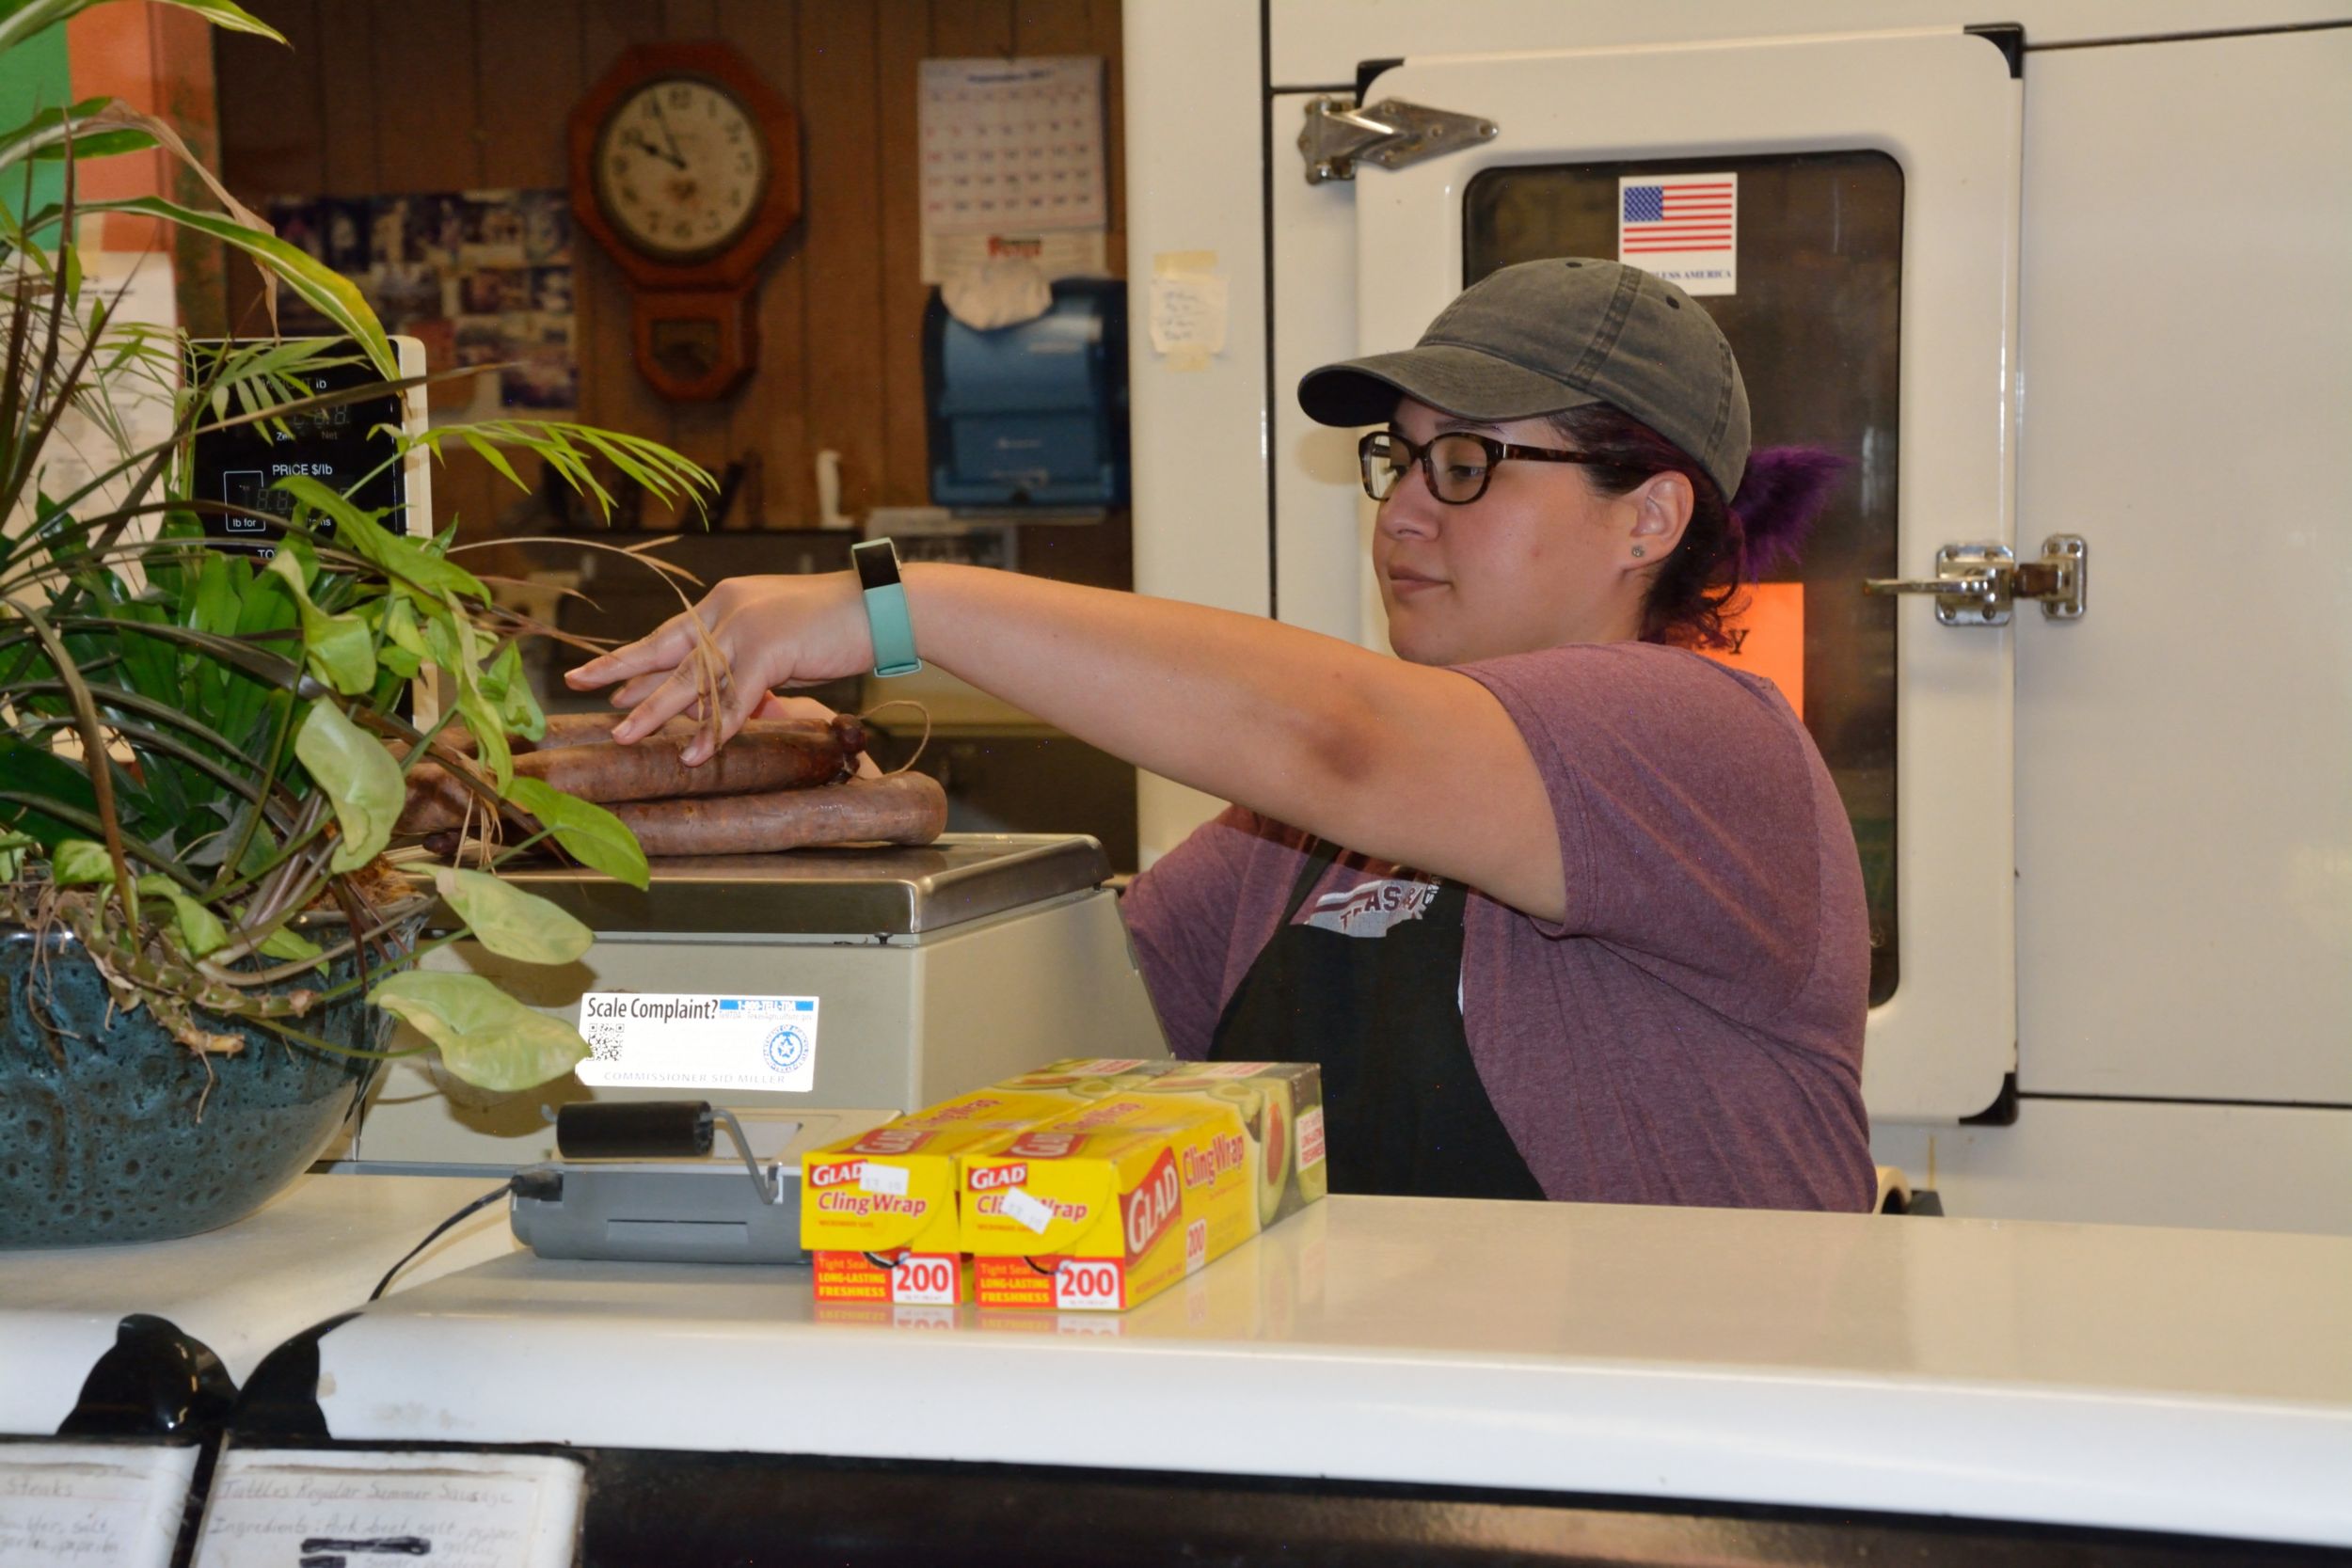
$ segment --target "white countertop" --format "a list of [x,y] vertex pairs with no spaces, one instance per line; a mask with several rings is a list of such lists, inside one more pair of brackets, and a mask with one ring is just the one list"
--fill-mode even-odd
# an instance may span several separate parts
[[2297,1235],[1713,1211],[1331,1198],[1123,1317],[815,1307],[804,1270],[553,1263],[516,1254],[402,1290],[322,1341],[322,1406],[335,1437],[756,1451],[1353,1479],[1967,1516],[2352,1544],[2352,1240]]
[[[304,1177],[252,1216],[226,1227],[175,1242],[0,1253],[0,1434],[48,1435],[71,1411],[94,1363],[116,1343],[118,1323],[132,1312],[161,1316],[212,1350],[240,1386],[268,1351],[317,1322],[358,1307],[387,1270],[447,1216],[497,1183],[495,1177]],[[502,1205],[494,1205],[452,1230],[411,1264],[396,1285],[504,1254],[515,1247]]]

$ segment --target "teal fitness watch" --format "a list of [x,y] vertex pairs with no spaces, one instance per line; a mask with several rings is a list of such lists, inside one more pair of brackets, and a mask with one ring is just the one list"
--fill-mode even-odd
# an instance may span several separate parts
[[854,545],[851,553],[860,580],[871,638],[877,676],[886,677],[916,673],[924,668],[917,655],[897,552],[893,542],[886,537]]

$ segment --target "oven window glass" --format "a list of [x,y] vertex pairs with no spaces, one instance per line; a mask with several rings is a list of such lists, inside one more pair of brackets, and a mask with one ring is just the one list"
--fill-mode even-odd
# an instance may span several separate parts
[[1816,445],[1837,451],[1851,463],[1796,566],[1771,572],[1747,618],[1758,639],[1779,640],[1802,673],[1802,711],[1844,799],[1858,844],[1868,895],[1872,940],[1871,1005],[1892,996],[1899,975],[1896,870],[1896,600],[1862,594],[1864,578],[1897,577],[1898,379],[1903,181],[1899,166],[1883,152],[1851,152],[1502,167],[1475,176],[1465,194],[1465,284],[1515,262],[1557,256],[1617,258],[1625,177],[1728,172],[1737,176],[1737,293],[1699,297],[1731,341],[1751,396],[1755,446]]

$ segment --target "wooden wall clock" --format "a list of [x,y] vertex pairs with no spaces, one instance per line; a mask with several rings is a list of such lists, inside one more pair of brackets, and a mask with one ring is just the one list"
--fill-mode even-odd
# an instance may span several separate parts
[[729,45],[717,42],[640,44],[628,50],[575,107],[569,120],[570,194],[576,220],[611,252],[628,278],[633,298],[635,361],[648,382],[672,400],[701,401],[723,397],[757,365],[758,344],[752,297],[761,262],[801,215],[800,137],[795,113]]

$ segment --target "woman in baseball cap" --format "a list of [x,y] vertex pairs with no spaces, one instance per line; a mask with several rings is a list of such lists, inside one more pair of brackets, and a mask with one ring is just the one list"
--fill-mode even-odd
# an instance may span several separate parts
[[[1359,444],[1364,488],[1380,504],[1373,551],[1397,660],[1270,620],[977,569],[916,564],[903,572],[907,616],[924,657],[1108,752],[1235,803],[1136,879],[1122,905],[1148,987],[1178,1055],[1321,1062],[1333,1191],[1863,1210],[1875,1192],[1859,1080],[1869,953],[1859,863],[1841,801],[1805,730],[1770,683],[1699,656],[1764,560],[1799,543],[1839,464],[1819,451],[1750,451],[1747,397],[1728,343],[1705,311],[1672,284],[1617,262],[1559,258],[1502,269],[1463,293],[1412,348],[1321,368],[1301,381],[1301,405],[1323,423],[1374,426]],[[731,734],[772,688],[837,678],[874,665],[879,641],[850,576],[731,579],[692,611],[734,673],[721,729]],[[571,673],[576,687],[620,686],[624,741],[700,703],[694,629],[685,617]]]

